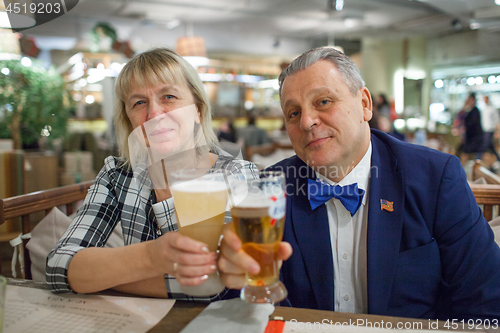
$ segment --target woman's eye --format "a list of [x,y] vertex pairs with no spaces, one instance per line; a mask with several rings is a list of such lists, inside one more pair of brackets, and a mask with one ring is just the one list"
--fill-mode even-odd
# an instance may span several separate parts
[[137,106],[141,105],[145,103],[144,101],[137,101],[134,105],[134,107]]
[[165,99],[171,99],[176,97],[173,95],[167,95],[166,94]]

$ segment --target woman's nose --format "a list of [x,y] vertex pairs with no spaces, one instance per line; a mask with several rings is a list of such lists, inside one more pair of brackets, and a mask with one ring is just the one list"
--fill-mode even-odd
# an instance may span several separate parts
[[163,108],[157,102],[153,101],[149,103],[148,110],[148,115],[147,120],[150,120],[155,118],[163,114],[164,112]]

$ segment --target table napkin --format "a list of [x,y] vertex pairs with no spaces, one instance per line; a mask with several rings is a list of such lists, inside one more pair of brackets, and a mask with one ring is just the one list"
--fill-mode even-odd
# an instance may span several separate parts
[[207,333],[233,332],[242,333],[247,333],[264,332],[270,316],[274,311],[274,306],[271,304],[250,304],[238,298],[214,302],[206,308],[180,332],[183,333],[198,333],[202,332]]

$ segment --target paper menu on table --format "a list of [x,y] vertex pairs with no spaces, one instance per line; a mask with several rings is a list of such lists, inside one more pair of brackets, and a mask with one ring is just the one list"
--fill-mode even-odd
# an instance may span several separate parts
[[173,307],[175,300],[129,297],[64,294],[60,295],[54,294],[46,290],[8,285],[6,292],[3,331],[5,333],[35,332],[39,333],[70,332],[120,332],[134,333],[145,332],[158,323]]

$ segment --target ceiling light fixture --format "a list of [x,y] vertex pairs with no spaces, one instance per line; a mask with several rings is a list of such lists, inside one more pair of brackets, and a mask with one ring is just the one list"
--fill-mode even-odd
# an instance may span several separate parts
[[206,57],[206,52],[205,43],[203,37],[195,36],[190,36],[188,37],[181,37],[177,40],[176,51],[180,56],[182,56],[194,67],[207,66],[210,60]]
[[341,11],[342,10],[344,6],[344,1],[346,0],[328,0],[327,3],[328,9],[331,10]]
[[340,11],[343,9],[344,5],[344,0],[336,0],[335,5],[335,10]]
[[178,19],[174,19],[169,21],[166,23],[167,30],[168,29],[170,30],[175,28],[178,27],[181,23],[182,22]]
[[495,0],[495,4],[498,5],[500,5],[500,0]]
[[471,30],[476,30],[480,28],[481,27],[479,23],[473,19],[471,19],[469,23],[469,26]]
[[359,25],[359,20],[355,18],[345,18],[343,22],[345,27],[347,28],[351,28],[355,27]]
[[209,64],[209,60],[207,57],[207,55],[204,38],[199,36],[194,36],[193,31],[193,26],[192,22],[186,22],[186,36],[178,38],[176,46],[176,53],[185,58],[194,68],[205,66]]

